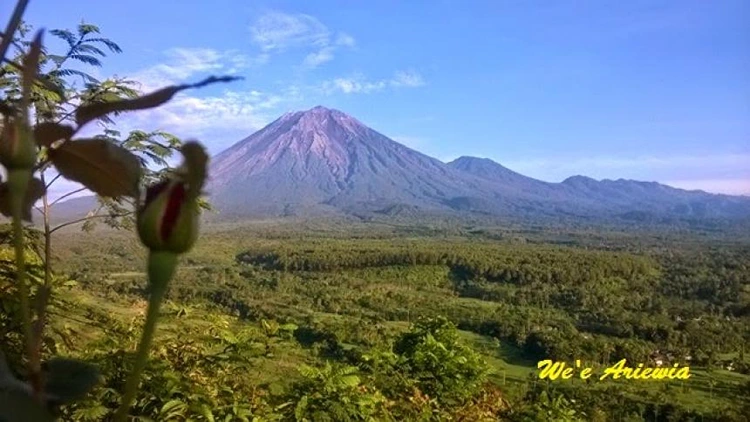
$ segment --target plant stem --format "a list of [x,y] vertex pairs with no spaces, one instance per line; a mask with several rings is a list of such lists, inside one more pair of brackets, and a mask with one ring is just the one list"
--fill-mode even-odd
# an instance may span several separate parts
[[25,237],[22,219],[23,204],[31,174],[29,170],[9,170],[8,179],[14,237],[17,283],[21,312],[22,326],[26,344],[27,353],[29,360],[29,375],[35,396],[38,397],[41,391],[40,366],[38,362],[33,359],[34,353],[34,343],[32,327],[32,320],[29,296],[29,289],[26,282]]
[[138,346],[135,364],[127,380],[122,401],[114,417],[114,422],[122,422],[126,421],[130,407],[137,393],[141,374],[146,365],[150,349],[159,315],[159,310],[168,286],[176,268],[178,255],[170,252],[159,252],[149,251],[148,266],[149,285],[151,289],[144,329]]
[[13,14],[6,27],[6,29],[2,36],[2,41],[0,41],[0,59],[4,59],[8,49],[12,42],[16,31],[22,22],[22,17],[28,4],[28,0],[19,0],[14,9]]
[[[44,285],[38,290],[36,300],[36,320],[32,330],[33,340],[33,344],[30,357],[30,365],[34,368],[41,368],[41,354],[43,335],[46,319],[46,310],[51,292],[51,281],[52,277],[51,262],[51,236],[49,220],[49,204],[46,190],[42,197],[43,205],[44,241],[44,257],[43,261],[44,269]],[[40,175],[42,183],[45,183],[44,171]],[[42,380],[40,378],[40,385]]]

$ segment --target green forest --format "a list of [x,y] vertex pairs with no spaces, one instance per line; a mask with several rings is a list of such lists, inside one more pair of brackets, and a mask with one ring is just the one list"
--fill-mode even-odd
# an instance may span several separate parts
[[[203,192],[209,156],[200,142],[184,141],[166,132],[116,131],[115,116],[160,107],[182,91],[237,79],[219,76],[142,94],[128,78],[97,79],[88,72],[122,49],[91,24],[36,32],[21,19],[28,1],[18,1],[0,42],[1,136],[0,247],[0,421],[467,421],[748,421],[750,401],[750,242],[736,233],[655,228],[639,231],[566,225],[486,225],[455,221],[389,222],[341,220],[265,220],[199,225],[213,211]],[[689,377],[658,379],[599,378],[612,366],[624,360],[632,367],[689,368]],[[87,189],[97,195],[98,209],[67,221],[55,214],[61,201]],[[560,361],[575,369],[590,368],[595,377],[541,378],[539,361]],[[78,182],[83,188],[53,197],[53,185],[62,179]],[[45,48],[45,33],[64,47],[58,52]],[[83,138],[82,127],[100,127],[101,134]],[[184,158],[179,166],[172,165],[175,155]]]
[[[132,415],[145,420],[346,420],[673,421],[692,420],[745,421],[750,407],[750,361],[744,353],[750,334],[749,248],[742,243],[698,242],[686,236],[683,243],[649,246],[619,239],[618,251],[581,245],[553,246],[538,239],[529,241],[488,239],[481,236],[415,236],[385,229],[360,228],[355,237],[321,230],[307,232],[281,226],[208,229],[191,253],[187,254],[169,289],[164,316]],[[51,352],[95,363],[104,380],[83,401],[63,408],[63,420],[107,420],[116,407],[143,321],[147,292],[142,265],[143,253],[136,239],[123,232],[100,231],[88,234],[72,229],[62,232],[56,256],[60,284],[49,312],[56,317],[46,344]],[[573,364],[577,358],[598,372],[622,359],[655,367],[657,358],[691,368],[689,380],[539,379],[538,361],[548,358]]]

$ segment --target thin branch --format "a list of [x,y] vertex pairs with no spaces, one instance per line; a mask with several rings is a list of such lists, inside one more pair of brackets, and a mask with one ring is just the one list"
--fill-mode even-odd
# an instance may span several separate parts
[[45,190],[50,188],[50,187],[55,181],[61,177],[61,174],[58,173],[55,177],[53,177],[51,181],[45,185]]
[[[46,314],[49,299],[52,293],[51,287],[52,277],[51,259],[52,253],[50,226],[50,208],[48,194],[46,190],[42,196],[43,210],[44,242],[44,285],[39,288],[37,296],[36,312],[37,316],[33,329],[34,347],[34,353],[30,359],[33,365],[40,366],[43,335],[47,317]],[[45,173],[41,171],[40,178],[42,184],[45,184]]]
[[116,218],[121,217],[125,217],[133,214],[135,212],[131,211],[126,213],[118,214],[98,214],[90,216],[85,217],[61,224],[55,227],[50,230],[50,234],[51,234],[58,230],[68,226],[84,222],[90,219],[112,217]]
[[[11,45],[13,45],[18,50],[19,54],[22,54],[24,50],[25,47],[20,43],[18,41],[13,40],[11,41]],[[4,33],[0,33],[0,38],[4,37]]]
[[54,206],[55,204],[68,197],[77,193],[87,190],[87,188],[83,187],[67,193],[58,198],[50,203],[49,206],[50,207]]
[[35,205],[34,204],[34,209],[40,213],[41,214],[45,213],[44,212],[42,209]]
[[13,36],[17,30],[21,23],[23,15],[28,4],[28,0],[18,0],[12,16],[3,34],[2,41],[0,41],[0,58],[4,58],[7,51],[13,40]]

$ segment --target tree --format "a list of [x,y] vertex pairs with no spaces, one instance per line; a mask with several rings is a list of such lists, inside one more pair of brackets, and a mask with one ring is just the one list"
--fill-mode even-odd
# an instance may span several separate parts
[[358,368],[350,366],[333,365],[327,363],[321,368],[302,366],[299,370],[304,379],[293,386],[288,402],[283,407],[287,413],[288,419],[301,422],[306,421],[371,421],[377,415],[384,400],[382,394],[365,386],[361,385],[361,379],[357,374]]
[[399,356],[398,366],[416,381],[416,387],[431,397],[451,403],[461,403],[470,398],[478,391],[486,377],[487,369],[486,364],[477,353],[459,341],[458,332],[455,326],[445,318],[421,318],[413,324],[412,328],[398,339],[392,350]]

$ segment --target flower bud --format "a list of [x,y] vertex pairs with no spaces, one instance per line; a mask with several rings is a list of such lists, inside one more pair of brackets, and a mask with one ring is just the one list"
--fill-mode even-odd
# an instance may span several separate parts
[[197,238],[199,217],[198,206],[195,199],[187,195],[187,184],[180,180],[167,180],[153,185],[147,188],[145,200],[138,212],[137,217],[138,232],[141,240],[152,252],[170,252],[178,254],[184,253],[191,249]]
[[6,120],[2,132],[0,139],[0,162],[7,170],[24,169],[30,169],[35,165],[37,157],[37,149],[32,137],[32,130],[21,120]]

